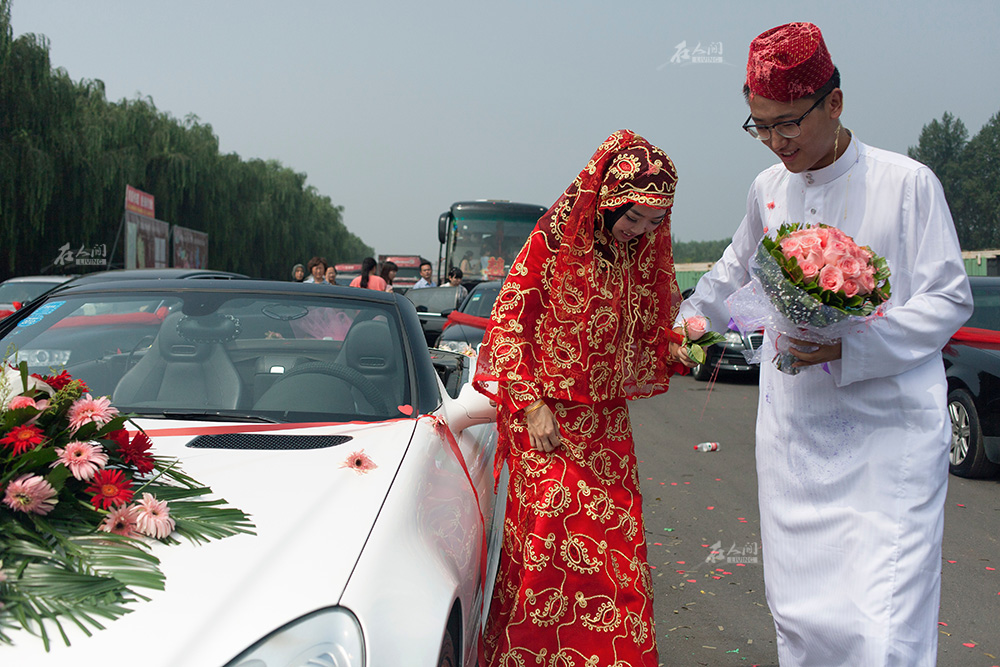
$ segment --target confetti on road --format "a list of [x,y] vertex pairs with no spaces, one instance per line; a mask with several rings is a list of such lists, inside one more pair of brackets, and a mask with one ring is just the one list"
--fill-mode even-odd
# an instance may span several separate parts
[[709,506],[705,509],[709,510],[713,510],[716,508],[713,506]]
[[964,509],[965,505],[963,504],[959,504],[961,503],[957,504],[957,507],[963,507]]
[[970,648],[974,648],[976,645],[975,643],[969,642],[965,642],[967,643],[963,643],[963,646]]
[[985,569],[988,571],[995,571],[995,568],[987,566]]
[[945,562],[947,562],[951,564],[954,564],[958,562],[954,560],[949,560]]

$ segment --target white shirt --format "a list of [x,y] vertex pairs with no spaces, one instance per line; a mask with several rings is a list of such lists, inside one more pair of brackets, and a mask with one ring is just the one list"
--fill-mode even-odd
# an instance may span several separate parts
[[780,373],[771,362],[774,335],[765,333],[756,434],[756,450],[766,592],[777,629],[779,656],[783,665],[935,665],[941,546],[950,436],[941,348],[971,314],[972,302],[958,241],[940,183],[928,168],[904,156],[866,146],[854,137],[847,151],[831,166],[797,175],[778,164],[761,173],[750,188],[745,217],[724,254],[681,307],[681,316],[708,315],[715,329],[724,331],[729,320],[726,298],[749,280],[748,263],[764,233],[772,236],[783,222],[823,223],[837,227],[888,260],[892,294],[886,314],[842,339],[842,359],[828,363],[829,373],[815,365],[794,376]]
[[431,287],[436,287],[436,284],[434,282],[426,280],[425,278],[421,277],[413,286],[411,289],[415,289]]

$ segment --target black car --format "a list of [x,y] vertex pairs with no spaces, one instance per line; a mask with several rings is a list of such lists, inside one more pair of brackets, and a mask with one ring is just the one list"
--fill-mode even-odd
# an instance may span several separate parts
[[413,303],[417,311],[428,347],[432,347],[441,333],[449,314],[457,308],[462,300],[463,292],[458,286],[445,285],[441,286],[406,290],[404,296]]
[[436,341],[434,346],[463,353],[474,351],[483,340],[487,323],[491,315],[492,309],[503,283],[502,281],[487,281],[476,285],[456,311],[461,317],[453,317]]
[[943,350],[943,355],[948,385],[948,410],[952,425],[952,437],[950,453],[950,472],[958,476],[973,478],[994,476],[1000,469],[1000,341],[1000,277],[970,277],[974,306],[972,316]]

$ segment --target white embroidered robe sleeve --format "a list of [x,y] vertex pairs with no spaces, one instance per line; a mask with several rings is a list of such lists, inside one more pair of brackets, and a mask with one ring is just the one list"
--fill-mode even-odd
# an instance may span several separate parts
[[[694,294],[681,307],[681,316],[710,315],[714,328],[724,330],[729,317],[724,300],[748,280],[747,265],[761,236],[788,222],[824,223],[836,226],[888,260],[891,271],[892,304],[886,315],[842,339],[842,360],[792,376],[777,371],[766,353],[761,368],[756,448],[765,578],[769,604],[775,619],[781,665],[935,665],[942,534],[950,428],[946,407],[946,385],[940,349],[971,314],[971,297],[954,227],[938,181],[927,168],[901,155],[865,146],[855,138],[846,153],[831,166],[804,174],[792,174],[779,164],[761,173],[751,187],[746,215],[725,255],[699,283]],[[773,345],[768,334],[763,345]]]

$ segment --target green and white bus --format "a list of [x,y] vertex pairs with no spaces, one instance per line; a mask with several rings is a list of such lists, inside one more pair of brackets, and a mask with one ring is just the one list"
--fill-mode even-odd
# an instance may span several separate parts
[[455,203],[439,217],[438,232],[440,247],[438,262],[438,284],[442,284],[450,268],[457,267],[463,271],[463,282],[476,283],[489,280],[502,280],[507,274],[511,265],[538,221],[547,210],[542,206],[498,200],[475,200]]

